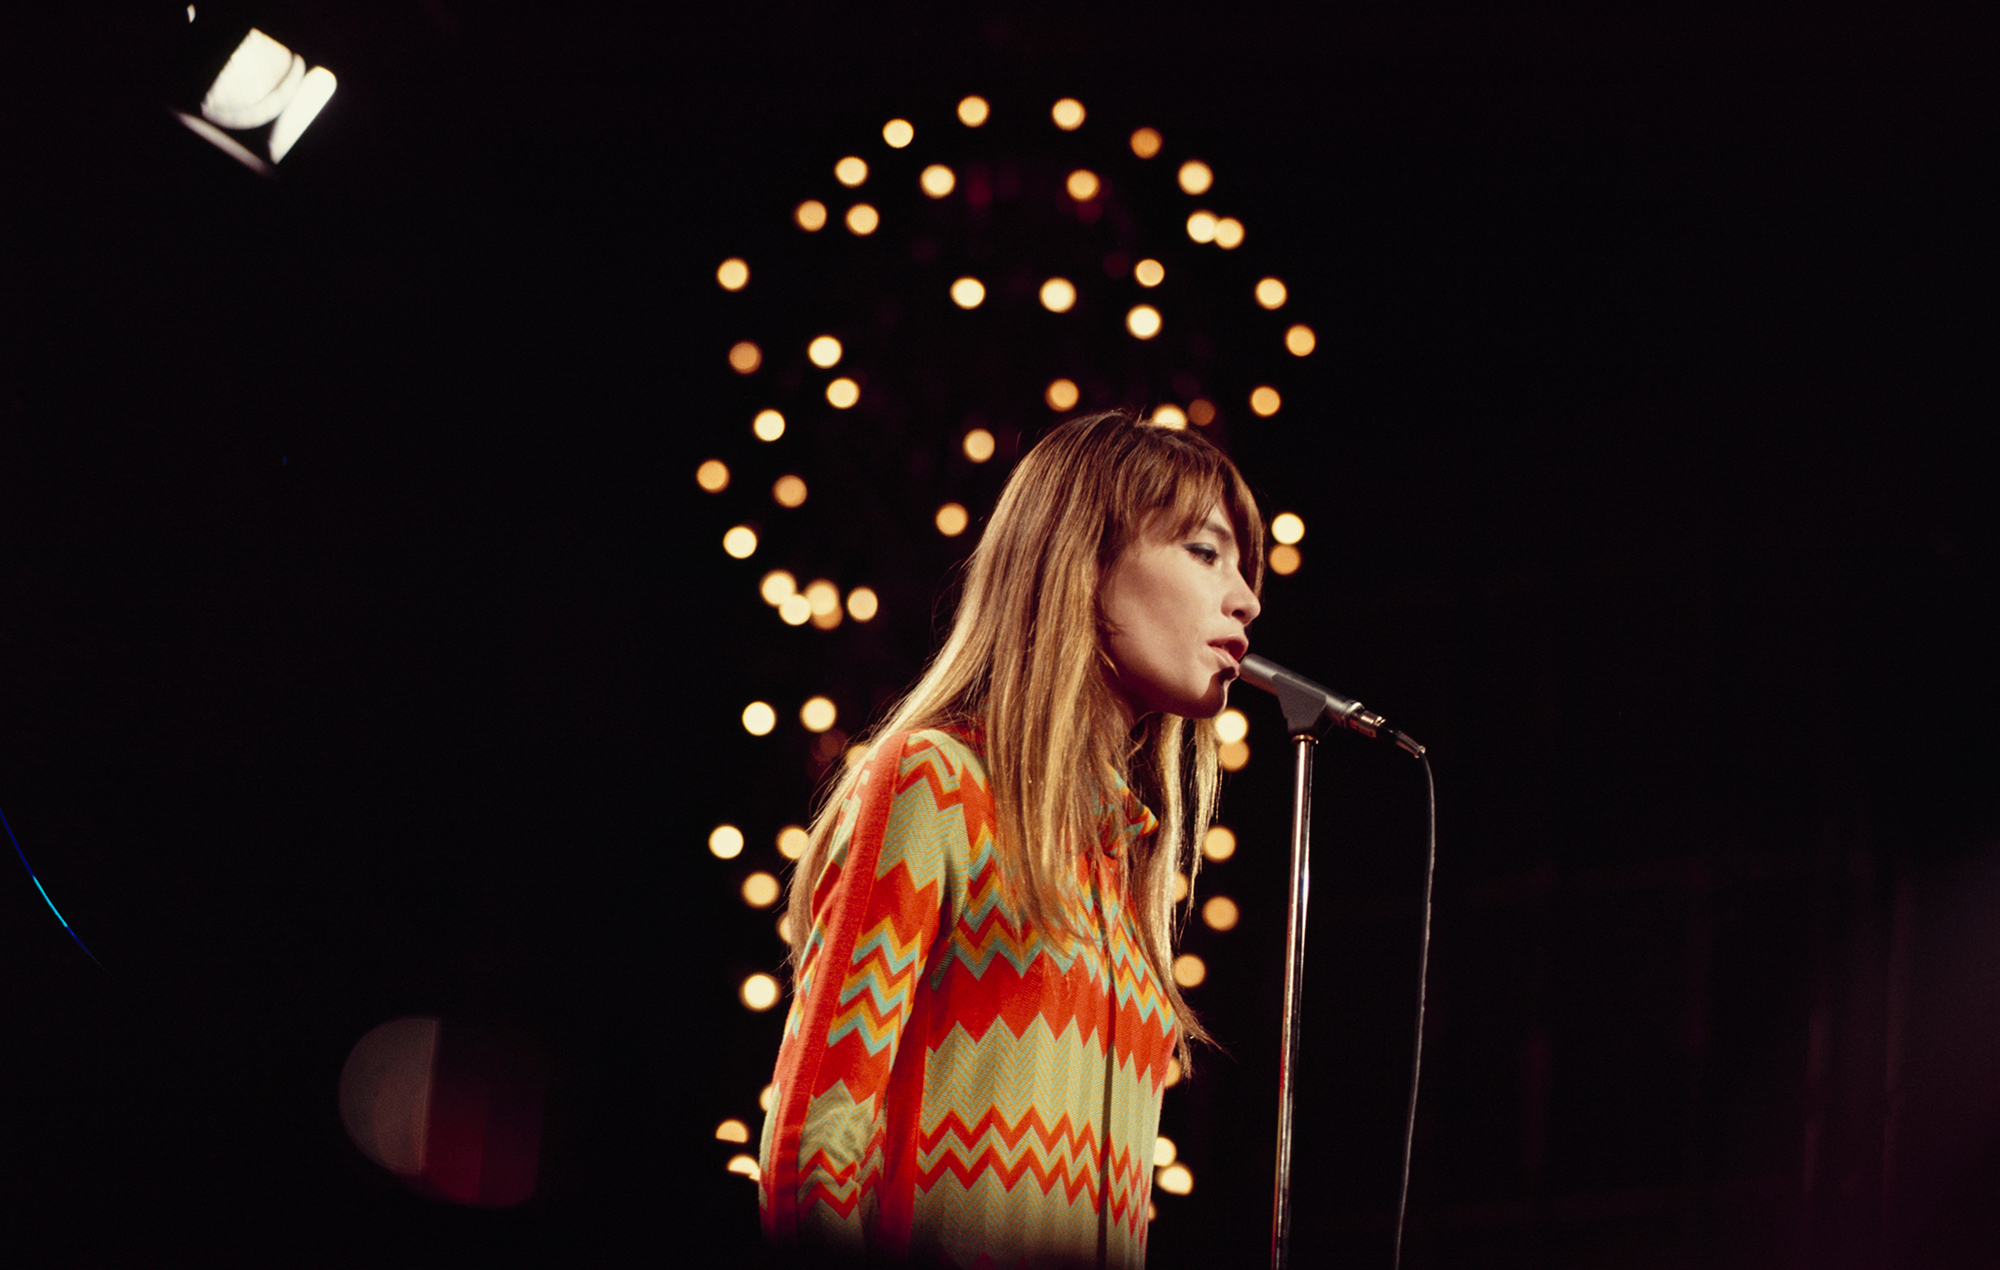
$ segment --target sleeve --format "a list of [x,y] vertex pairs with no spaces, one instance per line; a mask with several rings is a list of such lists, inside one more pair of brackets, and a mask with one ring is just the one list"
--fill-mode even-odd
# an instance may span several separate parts
[[929,769],[936,750],[893,737],[876,746],[837,824],[830,856],[811,894],[812,929],[779,1054],[761,1144],[759,1201],[766,1237],[781,1243],[801,1242],[864,1249],[869,1245],[882,1201],[886,1129],[892,1073],[941,922],[949,841],[964,830],[959,807],[940,805]]

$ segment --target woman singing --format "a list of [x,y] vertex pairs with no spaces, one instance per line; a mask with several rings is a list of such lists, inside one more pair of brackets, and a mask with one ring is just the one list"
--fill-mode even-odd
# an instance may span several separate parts
[[1205,1035],[1171,977],[1175,876],[1213,815],[1219,778],[1214,728],[1259,609],[1263,526],[1250,492],[1229,459],[1202,437],[1111,412],[1067,421],[1035,446],[1010,476],[971,562],[946,645],[830,792],[790,883],[793,989],[761,1145],[760,1203],[766,1235],[778,1242],[953,1266],[1143,1266],[1153,1150],[1169,1061]]

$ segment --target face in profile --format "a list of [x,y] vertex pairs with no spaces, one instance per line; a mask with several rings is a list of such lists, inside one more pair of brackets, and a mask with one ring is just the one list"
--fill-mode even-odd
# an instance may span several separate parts
[[1134,718],[1161,711],[1190,718],[1210,718],[1224,709],[1229,684],[1248,648],[1247,627],[1260,611],[1259,602],[1243,574],[1235,535],[1227,516],[1218,505],[1191,531],[1171,537],[1158,519],[1112,563],[1100,586],[1099,609],[1108,655],[1116,671],[1112,686]]

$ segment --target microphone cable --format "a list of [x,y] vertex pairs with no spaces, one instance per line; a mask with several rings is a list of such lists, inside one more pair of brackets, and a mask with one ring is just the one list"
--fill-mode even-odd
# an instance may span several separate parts
[[1424,1014],[1432,914],[1432,897],[1436,858],[1436,836],[1437,822],[1434,778],[1427,754],[1418,753],[1426,779],[1428,820],[1420,944],[1419,975],[1412,1068],[1391,1270],[1399,1270],[1407,1206],[1422,1055]]

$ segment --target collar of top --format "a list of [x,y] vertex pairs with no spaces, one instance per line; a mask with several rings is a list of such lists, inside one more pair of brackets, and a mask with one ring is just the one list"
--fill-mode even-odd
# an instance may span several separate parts
[[1160,823],[1155,815],[1140,799],[1121,775],[1114,775],[1109,800],[1100,808],[1106,822],[1100,845],[1107,854],[1120,855],[1130,846],[1155,833]]

